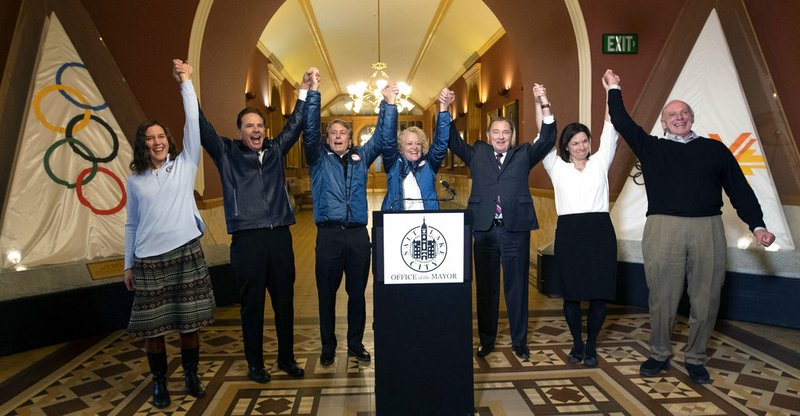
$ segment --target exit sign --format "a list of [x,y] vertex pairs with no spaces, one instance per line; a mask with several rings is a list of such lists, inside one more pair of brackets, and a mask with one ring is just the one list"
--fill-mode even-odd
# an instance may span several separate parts
[[638,34],[603,34],[603,40],[602,42],[604,54],[638,54]]

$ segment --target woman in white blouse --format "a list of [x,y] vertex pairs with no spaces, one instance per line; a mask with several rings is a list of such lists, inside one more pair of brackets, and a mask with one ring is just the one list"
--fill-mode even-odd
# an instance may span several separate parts
[[[582,362],[590,368],[598,364],[596,349],[597,338],[606,316],[607,302],[615,300],[616,286],[616,236],[609,214],[609,200],[608,171],[615,154],[618,135],[613,126],[606,107],[605,121],[597,153],[591,153],[591,133],[585,125],[578,123],[569,124],[564,128],[554,150],[542,161],[553,183],[558,217],[554,248],[556,271],[563,297],[563,311],[573,339],[573,347],[569,354],[568,361],[574,364]],[[587,321],[587,340],[583,341],[581,323],[582,318],[581,301],[589,301]],[[603,82],[607,92],[608,86]]]

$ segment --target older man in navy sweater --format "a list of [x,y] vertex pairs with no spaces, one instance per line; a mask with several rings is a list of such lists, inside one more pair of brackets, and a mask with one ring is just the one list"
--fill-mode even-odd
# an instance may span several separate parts
[[668,368],[672,351],[670,338],[686,278],[691,309],[689,319],[690,331],[685,350],[685,366],[692,381],[701,384],[711,383],[710,375],[704,366],[708,342],[715,324],[726,270],[726,239],[721,216],[722,190],[726,192],[739,217],[748,225],[759,245],[769,246],[776,237],[766,229],[761,208],[736,159],[723,143],[698,136],[692,129],[695,114],[689,105],[679,100],[671,101],[663,108],[661,122],[666,134],[665,140],[649,135],[631,119],[624,106],[620,89],[620,77],[609,69],[603,77],[609,86],[608,103],[611,120],[640,161],[645,180],[648,202],[647,219],[643,235],[642,248],[646,278],[649,290],[649,308],[651,328],[650,344],[651,356],[640,366],[640,375],[653,376]]

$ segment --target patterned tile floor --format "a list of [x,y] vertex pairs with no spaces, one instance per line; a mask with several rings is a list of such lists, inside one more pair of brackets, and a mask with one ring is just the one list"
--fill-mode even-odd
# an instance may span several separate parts
[[[682,354],[678,352],[670,370],[655,377],[640,377],[637,368],[647,355],[646,341],[649,331],[647,315],[637,310],[611,310],[598,347],[600,365],[594,369],[567,363],[570,340],[563,318],[555,311],[542,311],[529,319],[531,360],[520,360],[511,352],[507,321],[501,320],[497,349],[484,359],[473,357],[475,415],[800,415],[800,354],[721,322],[711,341],[708,365],[714,384],[702,386],[691,383],[682,365]],[[0,414],[23,415],[375,415],[374,362],[365,365],[348,358],[341,348],[333,367],[319,366],[318,327],[312,318],[300,318],[295,328],[296,353],[299,365],[305,369],[306,377],[297,380],[276,369],[271,382],[262,386],[248,380],[243,359],[241,333],[236,319],[222,319],[202,333],[201,376],[210,394],[201,400],[183,394],[178,339],[169,337],[171,406],[164,410],[153,409],[149,401],[151,385],[141,339],[133,339],[119,331],[105,337],[68,343],[30,368],[0,384]],[[268,324],[264,346],[268,367],[278,351],[273,329]],[[687,332],[685,319],[676,323],[675,351],[681,351]],[[367,331],[365,344],[372,351],[372,331]],[[336,328],[341,336],[347,331],[343,323]]]

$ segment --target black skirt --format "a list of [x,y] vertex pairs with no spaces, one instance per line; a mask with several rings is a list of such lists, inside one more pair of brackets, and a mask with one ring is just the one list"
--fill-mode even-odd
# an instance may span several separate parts
[[564,300],[570,301],[593,300],[614,300],[616,291],[617,267],[617,248],[615,232],[608,212],[562,215],[558,217],[554,248],[556,271]]

